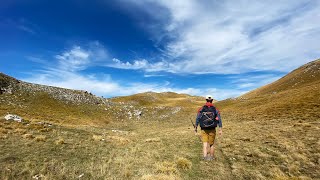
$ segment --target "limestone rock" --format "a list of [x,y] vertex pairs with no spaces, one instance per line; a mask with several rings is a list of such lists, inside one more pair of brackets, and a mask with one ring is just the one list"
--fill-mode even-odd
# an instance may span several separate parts
[[11,114],[7,114],[4,118],[7,120],[14,120],[12,121],[22,122],[22,120],[23,120],[20,116]]

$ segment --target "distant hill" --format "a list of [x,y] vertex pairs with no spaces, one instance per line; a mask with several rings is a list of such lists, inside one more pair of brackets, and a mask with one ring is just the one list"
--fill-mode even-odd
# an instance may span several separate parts
[[117,97],[110,99],[113,102],[124,102],[129,103],[135,105],[146,106],[150,107],[151,106],[163,106],[174,107],[178,106],[187,107],[192,107],[201,105],[205,102],[204,101],[203,97],[187,95],[188,94],[180,94],[172,92],[165,92],[161,93],[151,92],[144,92],[146,93],[141,93],[129,96],[119,97]]
[[250,116],[253,117],[263,116],[267,119],[278,117],[297,119],[305,119],[307,118],[316,119],[320,118],[320,61],[319,59],[306,64],[295,70],[278,80],[272,83],[254,90],[234,99],[229,99],[219,102],[218,104],[224,111],[233,112],[238,112],[242,113],[244,117]]
[[141,93],[129,96],[117,97],[108,99],[96,96],[89,92],[81,90],[74,90],[36,84],[21,81],[0,72],[0,117],[8,113],[17,114],[29,120],[36,121],[47,121],[65,124],[100,125],[113,121],[133,119],[148,118],[155,120],[160,120],[167,119],[182,110],[187,111],[193,111],[199,106],[203,104],[203,97],[192,96],[185,94],[179,94],[171,92],[158,93],[152,92]]

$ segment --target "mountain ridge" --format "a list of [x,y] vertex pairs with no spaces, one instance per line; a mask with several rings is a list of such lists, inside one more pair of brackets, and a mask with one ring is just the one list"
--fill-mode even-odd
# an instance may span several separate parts
[[[318,113],[320,110],[320,60],[318,59],[308,63],[294,70],[278,80],[274,82],[251,91],[237,98],[224,100],[217,103],[224,111],[231,112],[239,112],[244,117],[253,117],[262,116],[267,119],[271,119],[277,116],[290,119],[309,118],[313,119],[320,118],[320,114]],[[272,112],[273,116],[269,116],[270,112]]]

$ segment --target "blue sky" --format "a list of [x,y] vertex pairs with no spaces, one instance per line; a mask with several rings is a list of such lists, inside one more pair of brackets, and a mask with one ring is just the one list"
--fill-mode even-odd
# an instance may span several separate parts
[[243,0],[236,1],[194,0],[97,0],[87,1],[71,0],[65,1],[59,0],[53,1],[35,0],[31,1],[5,0],[0,3],[0,71],[7,74],[26,81],[35,83],[90,91],[100,96],[108,97],[128,95],[148,91],[162,92],[169,91],[204,96],[211,93],[218,100],[237,96],[278,79],[294,69],[308,62],[320,57],[319,45],[320,35],[320,1],[316,0],[249,1]]

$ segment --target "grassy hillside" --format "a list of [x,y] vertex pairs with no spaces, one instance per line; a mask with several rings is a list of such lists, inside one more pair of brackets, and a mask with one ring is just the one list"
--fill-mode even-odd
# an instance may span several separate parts
[[225,100],[217,103],[222,111],[222,115],[228,122],[227,132],[225,140],[224,153],[228,156],[236,158],[233,163],[234,171],[241,173],[248,178],[253,177],[264,179],[265,174],[274,174],[271,176],[281,179],[293,178],[294,179],[320,179],[320,173],[319,167],[320,163],[320,134],[319,136],[320,124],[320,60],[316,60],[305,65],[297,69],[275,82],[250,92],[238,98]]
[[[184,179],[207,178],[200,168],[203,162],[199,161],[200,146],[197,138],[193,136],[190,120],[194,118],[194,113],[199,105],[203,104],[198,97],[173,93],[144,93],[127,97],[113,98],[101,103],[101,99],[84,92],[51,87],[44,87],[23,82],[7,76],[2,75],[5,86],[1,86],[5,91],[0,97],[4,103],[0,105],[0,112],[4,115],[8,112],[22,116],[27,120],[21,123],[0,120],[0,175],[0,179],[76,179],[80,178],[87,179]],[[209,177],[219,177],[221,174],[213,174]],[[62,98],[55,93],[64,94]]]
[[119,97],[106,100],[84,92],[51,87],[40,87],[19,81],[4,75],[0,81],[3,92],[0,96],[0,113],[4,115],[8,112],[18,114],[29,120],[22,123],[0,120],[0,179],[141,179],[145,180],[210,179],[320,179],[320,153],[319,114],[320,110],[319,77],[319,59],[299,68],[276,82],[253,91],[238,98],[221,101],[216,103],[221,112],[223,120],[223,136],[217,136],[215,145],[216,149],[216,160],[209,162],[201,161],[201,143],[194,133],[190,120],[194,121],[196,111],[204,102],[203,98],[173,93],[143,93],[126,97]]
[[284,118],[296,120],[312,120],[317,121],[320,117],[320,60],[316,60],[297,69],[275,82],[257,89],[235,99],[229,99],[219,102],[218,105],[222,107],[224,111],[231,112],[236,112],[246,119],[252,117],[262,117],[265,119],[275,119]]
[[0,74],[0,86],[1,90],[0,101],[0,116],[4,116],[8,113],[17,114],[27,120],[32,121],[46,121],[59,124],[82,124],[84,125],[105,124],[109,122],[110,118],[106,117],[104,108],[108,103],[105,99],[95,96],[90,93],[83,91],[71,90],[28,83],[15,79],[4,74]]

